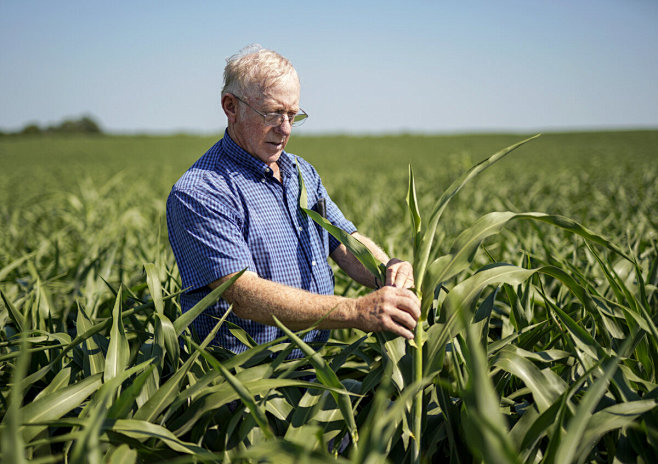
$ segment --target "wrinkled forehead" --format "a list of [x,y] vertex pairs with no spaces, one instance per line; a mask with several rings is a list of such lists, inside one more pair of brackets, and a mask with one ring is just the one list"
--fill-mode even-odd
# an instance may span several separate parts
[[291,98],[299,99],[300,89],[300,84],[298,76],[293,67],[284,73],[278,75],[254,73],[244,83],[244,88],[245,96],[252,99],[257,100],[270,97],[274,95],[279,96],[286,94]]

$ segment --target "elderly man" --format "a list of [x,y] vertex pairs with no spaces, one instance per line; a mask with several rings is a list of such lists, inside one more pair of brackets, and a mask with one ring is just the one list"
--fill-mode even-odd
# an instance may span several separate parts
[[[305,334],[305,342],[325,342],[333,328],[356,328],[366,331],[387,331],[410,339],[420,313],[419,302],[412,290],[413,274],[410,263],[390,258],[368,238],[358,233],[329,197],[315,169],[307,162],[284,151],[293,127],[308,117],[300,108],[300,84],[296,71],[287,59],[272,51],[252,45],[227,60],[220,103],[229,123],[224,137],[206,152],[174,185],[167,202],[167,221],[170,240],[186,292],[181,297],[182,310],[188,310],[214,288],[244,268],[248,270],[224,293],[224,298],[208,309],[193,323],[199,336],[207,335],[231,303],[234,311],[227,319],[242,327],[258,343],[265,343],[283,335],[274,324],[273,315],[294,330],[306,328],[322,319],[317,329]],[[363,242],[387,267],[386,285],[367,295],[354,299],[335,296],[333,274],[327,260],[329,255],[352,279],[372,288],[380,287],[374,278],[346,248],[309,219],[298,207],[299,186],[297,163],[307,188],[309,206],[322,207],[328,220]],[[236,354],[247,348],[223,326],[214,343]]]

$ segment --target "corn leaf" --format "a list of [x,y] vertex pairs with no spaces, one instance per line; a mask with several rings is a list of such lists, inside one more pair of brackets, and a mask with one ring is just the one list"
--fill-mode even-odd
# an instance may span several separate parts
[[23,316],[5,296],[4,292],[0,288],[0,296],[2,300],[7,308],[11,319],[16,325],[17,329],[21,332],[27,330],[26,324]]
[[257,405],[255,400],[246,387],[233,375],[218,361],[216,364],[224,377],[238,395],[240,399],[248,408],[252,416],[262,431],[268,439],[272,439],[274,436],[273,432],[270,427],[264,411]]
[[416,193],[415,180],[411,165],[409,165],[409,183],[406,197],[406,201],[409,211],[412,228],[412,238],[415,250],[419,245],[419,236],[421,229],[421,218],[418,207],[418,202]]
[[421,228],[421,239],[419,242],[419,248],[414,250],[414,266],[417,278],[416,282],[423,283],[427,266],[429,259],[439,221],[445,208],[449,202],[463,187],[467,183],[473,178],[512,151],[526,143],[540,136],[536,135],[499,151],[488,158],[475,165],[464,174],[454,181],[436,202],[427,224],[427,228]]
[[[83,355],[84,369],[87,375],[92,375],[103,372],[105,368],[105,364],[106,360],[100,345],[95,338],[99,335],[94,335],[85,339],[81,344]],[[78,304],[78,309],[76,321],[76,327],[78,335],[83,334],[91,329],[93,324],[82,305]]]
[[110,340],[107,354],[105,362],[104,377],[105,382],[114,377],[115,377],[127,367],[130,354],[130,349],[126,335],[121,314],[122,294],[121,288],[119,290],[112,313],[112,325],[110,333]]
[[610,358],[604,363],[603,370],[603,375],[598,378],[585,393],[570,421],[568,423],[560,441],[559,446],[554,454],[550,453],[550,448],[546,458],[546,462],[551,463],[551,462],[558,463],[572,462],[583,437],[592,418],[592,413],[602,396],[606,393],[606,389],[609,382],[617,368],[619,360],[616,358]]
[[120,419],[105,425],[104,429],[119,433],[138,440],[155,439],[162,442],[173,450],[216,462],[220,460],[218,456],[211,452],[203,448],[192,443],[185,442],[176,437],[171,431],[164,427],[147,421],[131,419]]
[[164,409],[174,401],[180,393],[180,387],[186,375],[198,358],[200,351],[204,349],[214,338],[216,334],[231,310],[231,306],[229,308],[204,340],[199,349],[195,351],[181,367],[149,398],[147,402],[140,407],[134,415],[134,419],[152,422],[164,411]]
[[474,454],[487,462],[504,464],[513,463],[520,463],[517,450],[509,437],[509,432],[505,420],[500,411],[500,400],[489,377],[487,361],[479,339],[479,334],[472,325],[468,324],[469,314],[462,313],[462,322],[466,327],[468,350],[465,357],[465,362],[471,376],[464,394],[466,438]]
[[[314,350],[277,319],[273,316],[274,320],[277,325],[308,358],[310,363],[314,366],[318,380],[325,385],[338,389],[344,388],[334,371],[328,366],[320,354]],[[352,435],[353,440],[357,443],[358,437],[354,413],[351,402],[347,393],[341,395],[332,390],[332,394],[342,413],[345,421]]]
[[12,384],[9,394],[7,410],[2,424],[3,426],[1,443],[3,455],[3,460],[13,463],[22,464],[26,462],[24,435],[21,432],[20,425],[26,420],[24,408],[19,408],[23,402],[23,379],[28,369],[30,359],[30,355],[27,350],[26,333],[22,333],[19,352],[21,353],[18,359],[11,378]]
[[180,346],[174,325],[168,317],[165,314],[155,313],[155,330],[154,337],[155,341],[159,347],[161,353],[166,354],[170,361],[173,369],[177,369],[180,356]]
[[58,419],[74,409],[81,406],[84,400],[101,387],[102,383],[102,374],[95,374],[65,388],[59,390],[50,395],[28,404],[21,408],[21,414],[25,425],[22,429],[23,437],[27,443],[42,432],[47,427],[42,425],[34,426],[29,425],[51,420]]
[[104,461],[108,464],[135,464],[137,461],[137,451],[131,448],[126,444],[122,444],[117,447],[109,450],[106,454]]
[[500,350],[494,365],[499,367],[521,379],[531,392],[538,408],[539,412],[543,412],[549,408],[566,390],[566,386],[562,380],[550,371],[542,371],[524,356],[517,351],[516,347],[509,345]]
[[147,283],[157,314],[164,315],[164,304],[162,296],[162,289],[159,274],[154,263],[146,263],[144,266],[147,278]]
[[71,380],[72,369],[70,366],[59,371],[48,385],[36,396],[34,400],[38,400],[41,398],[48,396],[61,388],[68,386]]
[[617,404],[603,409],[594,413],[589,421],[581,439],[575,454],[577,456],[587,456],[596,443],[606,434],[615,430],[624,428],[630,425],[642,415],[654,409],[658,404],[658,400],[652,399],[650,400],[642,400]]

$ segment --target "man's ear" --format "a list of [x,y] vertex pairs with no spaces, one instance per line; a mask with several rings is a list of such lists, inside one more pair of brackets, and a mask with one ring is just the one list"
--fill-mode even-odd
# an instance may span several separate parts
[[236,119],[238,108],[238,101],[235,96],[229,93],[227,93],[222,96],[221,101],[221,105],[223,110],[227,117],[228,123],[234,123]]

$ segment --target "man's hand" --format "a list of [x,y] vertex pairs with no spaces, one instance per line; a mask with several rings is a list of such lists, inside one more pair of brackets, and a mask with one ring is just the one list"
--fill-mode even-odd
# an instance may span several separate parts
[[414,287],[414,278],[412,265],[408,262],[400,260],[396,258],[391,258],[386,265],[386,285],[402,288],[409,289]]
[[408,339],[414,339],[413,331],[420,316],[420,301],[412,291],[401,287],[395,287],[389,285],[356,300],[356,313],[359,317],[357,327],[367,332],[372,331],[388,331]]

